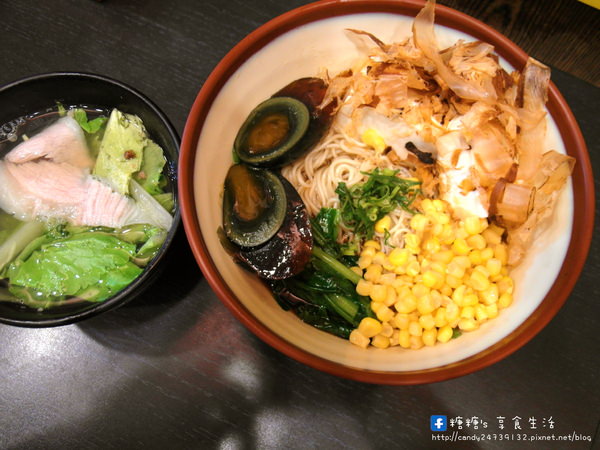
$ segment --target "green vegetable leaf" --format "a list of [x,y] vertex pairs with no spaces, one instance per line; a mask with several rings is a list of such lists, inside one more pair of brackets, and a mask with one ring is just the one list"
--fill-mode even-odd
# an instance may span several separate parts
[[133,174],[141,169],[144,149],[148,143],[147,133],[141,119],[135,115],[125,114],[114,108],[109,118],[100,147],[93,173],[110,183],[116,191],[124,195],[129,194],[129,185]]
[[7,271],[12,293],[25,301],[38,298],[45,298],[47,302],[46,306],[70,296],[82,296],[91,301],[103,301],[129,284],[143,271],[130,261],[136,252],[136,245],[122,241],[111,235],[91,232],[85,232],[43,244],[28,257],[11,263]]
[[363,173],[369,177],[365,183],[359,183],[349,187],[343,182],[339,184],[336,190],[340,200],[341,219],[344,225],[353,230],[360,238],[369,239],[373,237],[375,223],[387,214],[399,207],[411,212],[410,206],[420,191],[420,182],[401,178],[397,176],[398,171],[387,169],[377,169],[369,173]]
[[152,195],[160,194],[163,193],[163,187],[167,184],[163,173],[163,169],[166,163],[162,148],[154,142],[150,140],[143,150],[143,158],[140,170],[134,174],[134,178],[146,191]]
[[102,127],[107,120],[107,118],[103,116],[99,116],[92,120],[88,120],[87,114],[85,110],[81,109],[74,109],[73,112],[73,117],[78,123],[83,130],[90,134],[97,133]]

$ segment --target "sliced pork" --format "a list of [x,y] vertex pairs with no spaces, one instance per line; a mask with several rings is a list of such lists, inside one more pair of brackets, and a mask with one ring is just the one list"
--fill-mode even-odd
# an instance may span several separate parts
[[28,221],[38,218],[68,221],[76,225],[120,227],[126,224],[128,217],[133,215],[136,207],[132,200],[115,192],[106,184],[92,177],[86,170],[63,163],[54,163],[45,159],[21,164],[0,161],[0,185],[5,187],[0,195],[0,207],[20,219]]
[[90,156],[83,131],[77,122],[69,116],[65,116],[46,128],[40,133],[26,140],[18,145],[7,154],[5,159],[10,162],[19,164],[43,158],[51,160],[58,163],[67,163],[80,168],[92,168],[94,163]]

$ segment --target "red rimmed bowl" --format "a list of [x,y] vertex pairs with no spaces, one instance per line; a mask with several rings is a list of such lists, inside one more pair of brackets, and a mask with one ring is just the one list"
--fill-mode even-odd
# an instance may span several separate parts
[[[549,322],[566,300],[583,266],[592,236],[594,211],[593,177],[584,141],[571,111],[555,86],[551,84],[548,103],[549,119],[547,146],[574,156],[577,162],[572,178],[559,201],[552,226],[540,236],[526,260],[513,273],[516,285],[514,303],[496,319],[485,323],[478,329],[448,343],[415,351],[398,348],[363,350],[343,340],[314,329],[279,307],[268,290],[254,277],[235,264],[220,245],[216,232],[221,223],[221,191],[226,172],[231,163],[231,147],[239,126],[253,107],[292,80],[317,74],[324,67],[334,74],[348,67],[359,56],[343,29],[352,28],[369,31],[385,42],[392,42],[410,35],[412,20],[425,3],[414,0],[367,0],[341,1],[325,0],[293,10],[267,23],[249,35],[231,50],[210,75],[195,100],[184,131],[180,157],[179,189],[184,227],[198,264],[217,295],[238,319],[262,340],[290,357],[325,372],[360,381],[385,384],[417,384],[445,380],[479,370],[504,358],[525,344]],[[523,68],[527,56],[520,48],[490,27],[468,16],[443,6],[436,6],[436,34],[441,47],[450,45],[460,38],[491,42],[507,68]]]

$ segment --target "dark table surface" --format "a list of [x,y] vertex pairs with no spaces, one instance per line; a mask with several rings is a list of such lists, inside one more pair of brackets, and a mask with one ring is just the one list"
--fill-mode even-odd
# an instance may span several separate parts
[[[422,386],[394,387],[363,384],[330,376],[302,365],[270,348],[238,323],[210,289],[197,266],[181,229],[166,270],[154,287],[128,305],[82,323],[51,329],[26,329],[0,325],[0,448],[208,448],[231,449],[264,448],[444,448],[451,444],[432,441],[429,422],[431,414],[480,418],[488,421],[488,429],[463,428],[462,435],[511,433],[511,437],[546,435],[596,436],[593,444],[585,440],[542,442],[493,441],[453,443],[454,448],[587,448],[599,446],[600,391],[599,300],[600,244],[596,233],[585,268],[569,299],[549,325],[524,347],[501,362],[479,372],[453,380]],[[0,1],[0,84],[33,74],[58,70],[88,71],[108,75],[141,89],[163,109],[180,133],[197,92],[215,65],[245,35],[275,16],[307,2],[296,0],[165,1],[161,0],[55,0],[51,2],[13,1]],[[455,1],[440,1],[475,16],[504,31],[535,56],[554,67],[553,79],[571,106],[586,138],[598,185],[600,170],[600,135],[597,109],[600,99],[598,85],[598,11],[577,1]],[[497,416],[506,417],[506,429],[499,430]],[[512,418],[521,417],[522,430],[515,430]],[[570,39],[555,39],[558,31],[566,33]],[[537,419],[536,430],[531,429],[530,418]]]

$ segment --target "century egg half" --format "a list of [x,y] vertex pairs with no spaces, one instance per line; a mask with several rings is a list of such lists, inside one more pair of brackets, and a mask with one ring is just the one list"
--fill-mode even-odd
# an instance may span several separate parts
[[234,142],[234,151],[240,161],[251,165],[265,167],[277,167],[291,162],[302,155],[316,144],[329,128],[332,118],[332,104],[324,108],[320,107],[327,89],[325,81],[319,78],[302,78],[287,85],[272,96],[255,107],[250,113],[240,128]]
[[225,180],[223,196],[223,226],[227,237],[234,243],[242,247],[255,247],[269,240],[278,230],[284,222],[286,211],[286,195],[281,181],[274,173],[242,164],[237,164],[230,167]]

